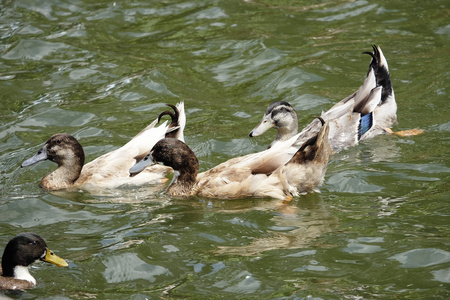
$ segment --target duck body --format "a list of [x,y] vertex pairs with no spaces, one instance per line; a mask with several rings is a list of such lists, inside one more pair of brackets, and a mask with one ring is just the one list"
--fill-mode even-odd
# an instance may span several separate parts
[[6,290],[25,289],[34,287],[36,284],[36,279],[28,272],[28,266],[39,259],[46,262],[49,262],[62,267],[68,266],[67,262],[54,254],[47,246],[43,238],[36,234],[32,233],[21,233],[9,241],[4,250],[0,272],[0,290]]
[[175,139],[163,139],[157,142],[146,158],[132,168],[129,173],[139,172],[149,164],[159,162],[174,169],[178,174],[168,189],[168,193],[174,196],[198,196],[227,199],[251,197],[266,197],[280,199],[289,199],[302,193],[313,191],[323,180],[331,150],[328,143],[328,135],[329,127],[327,122],[320,132],[305,143],[298,143],[298,134],[285,141],[278,143],[265,151],[231,159],[205,172],[198,173],[199,164],[194,152],[184,143]]
[[[131,166],[144,157],[157,141],[167,136],[173,136],[183,139],[183,131],[185,124],[184,103],[179,103],[175,108],[175,115],[168,112],[161,113],[160,117],[154,121],[122,147],[103,155],[84,165],[85,156],[83,148],[74,137],[66,133],[58,133],[49,138],[41,149],[32,157],[22,163],[22,167],[28,166],[47,159],[58,164],[58,168],[41,179],[40,186],[47,190],[76,189],[92,190],[116,188],[125,185],[139,185],[151,183],[161,183],[167,173],[172,172],[170,168],[155,165],[136,176],[130,177],[128,171]],[[172,123],[167,126],[167,121],[157,127],[157,123],[163,114],[171,114]]]
[[[358,90],[336,104],[326,112],[322,112],[321,117],[330,123],[329,142],[334,152],[338,152],[356,144],[361,140],[369,139],[375,136],[386,133],[388,128],[397,122],[397,106],[392,86],[387,62],[380,47],[373,45],[373,52],[364,52],[372,57],[367,75],[364,82]],[[287,102],[279,101],[271,104],[264,115],[262,121],[250,132],[250,137],[260,135],[273,126],[279,132],[271,145],[297,133],[296,126],[292,123],[297,121],[295,110]],[[321,126],[320,122],[316,119],[303,129],[300,134],[300,140],[306,141],[319,131]],[[283,116],[276,112],[285,107],[286,115],[281,121],[276,118]]]

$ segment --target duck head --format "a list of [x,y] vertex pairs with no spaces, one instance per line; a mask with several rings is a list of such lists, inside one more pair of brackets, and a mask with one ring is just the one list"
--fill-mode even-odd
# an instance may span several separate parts
[[175,170],[175,175],[173,180],[169,187],[168,192],[174,195],[187,195],[195,183],[199,167],[199,163],[193,151],[183,142],[175,138],[165,138],[158,141],[147,156],[132,167],[129,171],[132,176],[140,172],[150,165],[157,163],[161,163]]
[[47,160],[47,159],[56,163],[60,166],[72,163],[75,164],[84,165],[85,156],[84,151],[82,147],[76,139],[72,136],[66,133],[58,133],[49,138],[41,149],[38,150],[36,154],[32,157],[24,161],[21,165],[21,167],[31,166],[41,161]]
[[66,133],[58,133],[49,138],[42,148],[38,150],[34,156],[24,161],[20,166],[23,167],[34,165],[34,164],[44,160],[49,160],[58,164],[58,169],[46,175],[41,181],[40,186],[45,189],[52,190],[71,187],[79,177],[84,164],[85,157],[84,152],[82,147],[74,137]]
[[142,160],[137,163],[129,170],[130,174],[134,175],[140,172],[150,165],[158,163],[161,163],[172,168],[177,171],[181,171],[189,169],[196,169],[198,173],[198,160],[193,152],[185,143],[174,138],[164,138],[157,142],[148,154]]
[[27,280],[35,285],[37,281],[28,273],[28,266],[37,260],[41,260],[47,262],[63,267],[68,266],[67,262],[53,253],[47,246],[43,238],[36,234],[32,233],[21,233],[10,240],[6,246],[2,258],[2,263],[3,277],[12,277],[15,279]]
[[289,103],[282,101],[278,101],[270,104],[265,113],[260,123],[250,132],[249,136],[251,137],[258,136],[262,134],[270,128],[274,127],[277,131],[277,136],[275,141],[286,140],[298,133],[298,118],[296,113],[293,107]]

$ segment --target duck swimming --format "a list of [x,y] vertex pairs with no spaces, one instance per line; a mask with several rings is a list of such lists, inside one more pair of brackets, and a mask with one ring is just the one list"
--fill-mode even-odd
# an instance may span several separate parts
[[[162,166],[152,166],[137,176],[129,177],[129,168],[144,157],[157,141],[165,137],[172,137],[184,140],[183,132],[186,121],[184,110],[184,103],[180,102],[176,106],[168,105],[173,108],[174,113],[167,111],[162,112],[159,117],[139,133],[125,145],[120,148],[103,155],[84,165],[85,155],[82,147],[74,137],[66,133],[58,133],[49,138],[42,148],[38,150],[36,154],[22,163],[21,167],[26,167],[47,159],[58,164],[58,168],[41,179],[40,186],[47,190],[76,189],[94,190],[108,188],[116,188],[123,185],[139,185],[164,181],[166,175],[172,169]],[[172,119],[171,125],[167,125],[167,121],[157,127],[156,125],[164,115],[169,115]]]
[[[380,47],[373,45],[373,52],[364,52],[372,57],[367,75],[363,84],[358,90],[335,105],[329,110],[321,115],[324,120],[330,122],[330,129],[329,138],[332,149],[336,152],[357,144],[361,140],[365,140],[384,133],[394,133],[388,128],[397,122],[397,106],[391,82],[387,61],[382,52]],[[288,102],[278,101],[270,104],[261,121],[250,133],[250,137],[261,135],[270,128],[274,127],[277,131],[276,137],[271,146],[280,141],[286,140],[298,133],[298,119],[295,110]],[[321,126],[319,120],[315,120],[300,132],[300,140],[306,140],[319,131]],[[422,133],[418,131],[393,132],[399,135],[408,135]]]
[[167,191],[172,196],[201,196],[213,198],[222,198],[267,197],[286,200],[290,200],[301,193],[313,191],[316,187],[322,183],[331,151],[328,141],[329,125],[323,121],[323,125],[318,133],[304,143],[298,143],[298,134],[287,140],[278,143],[265,151],[231,159],[205,172],[198,173],[199,163],[193,151],[184,143],[177,139],[167,138],[158,141],[146,157],[130,169],[131,174],[138,173],[147,166],[158,162],[175,169],[174,178]]
[[0,290],[4,290],[25,289],[34,287],[36,284],[36,279],[29,273],[28,266],[39,259],[62,267],[68,266],[67,262],[63,259],[55,255],[47,246],[43,238],[36,234],[32,233],[21,233],[10,240],[4,250],[0,271]]

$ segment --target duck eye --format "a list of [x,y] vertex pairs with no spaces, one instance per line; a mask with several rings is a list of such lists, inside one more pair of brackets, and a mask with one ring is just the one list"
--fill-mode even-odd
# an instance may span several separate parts
[[62,142],[61,139],[58,139],[57,142],[59,144]]

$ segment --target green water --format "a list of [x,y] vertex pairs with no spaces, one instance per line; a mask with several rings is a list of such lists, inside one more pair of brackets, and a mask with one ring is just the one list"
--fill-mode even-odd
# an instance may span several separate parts
[[[450,6],[448,1],[256,1],[125,1],[21,1],[0,1],[0,188],[0,252],[11,237],[26,230],[42,234],[51,249],[70,263],[68,269],[38,262],[30,270],[39,282],[37,288],[21,293],[2,292],[1,296],[17,299],[205,299],[209,298],[318,299],[442,299],[450,298],[449,155]],[[175,200],[148,187],[118,190],[98,196],[87,193],[48,193],[37,187],[41,177],[56,167],[48,161],[22,170],[19,164],[31,155],[55,132],[69,132],[78,138],[85,149],[88,161],[122,145],[158,116],[165,104],[184,100],[187,112],[186,140],[198,156],[202,171],[230,158],[265,149],[274,137],[274,131],[250,140],[248,135],[272,100],[289,101],[297,110],[301,129],[313,118],[358,88],[364,78],[371,57],[360,53],[371,50],[371,44],[380,45],[389,63],[398,106],[398,130],[422,128],[425,134],[403,138],[380,136],[333,156],[320,194],[302,196],[285,205],[269,199],[217,200],[201,199]]]

